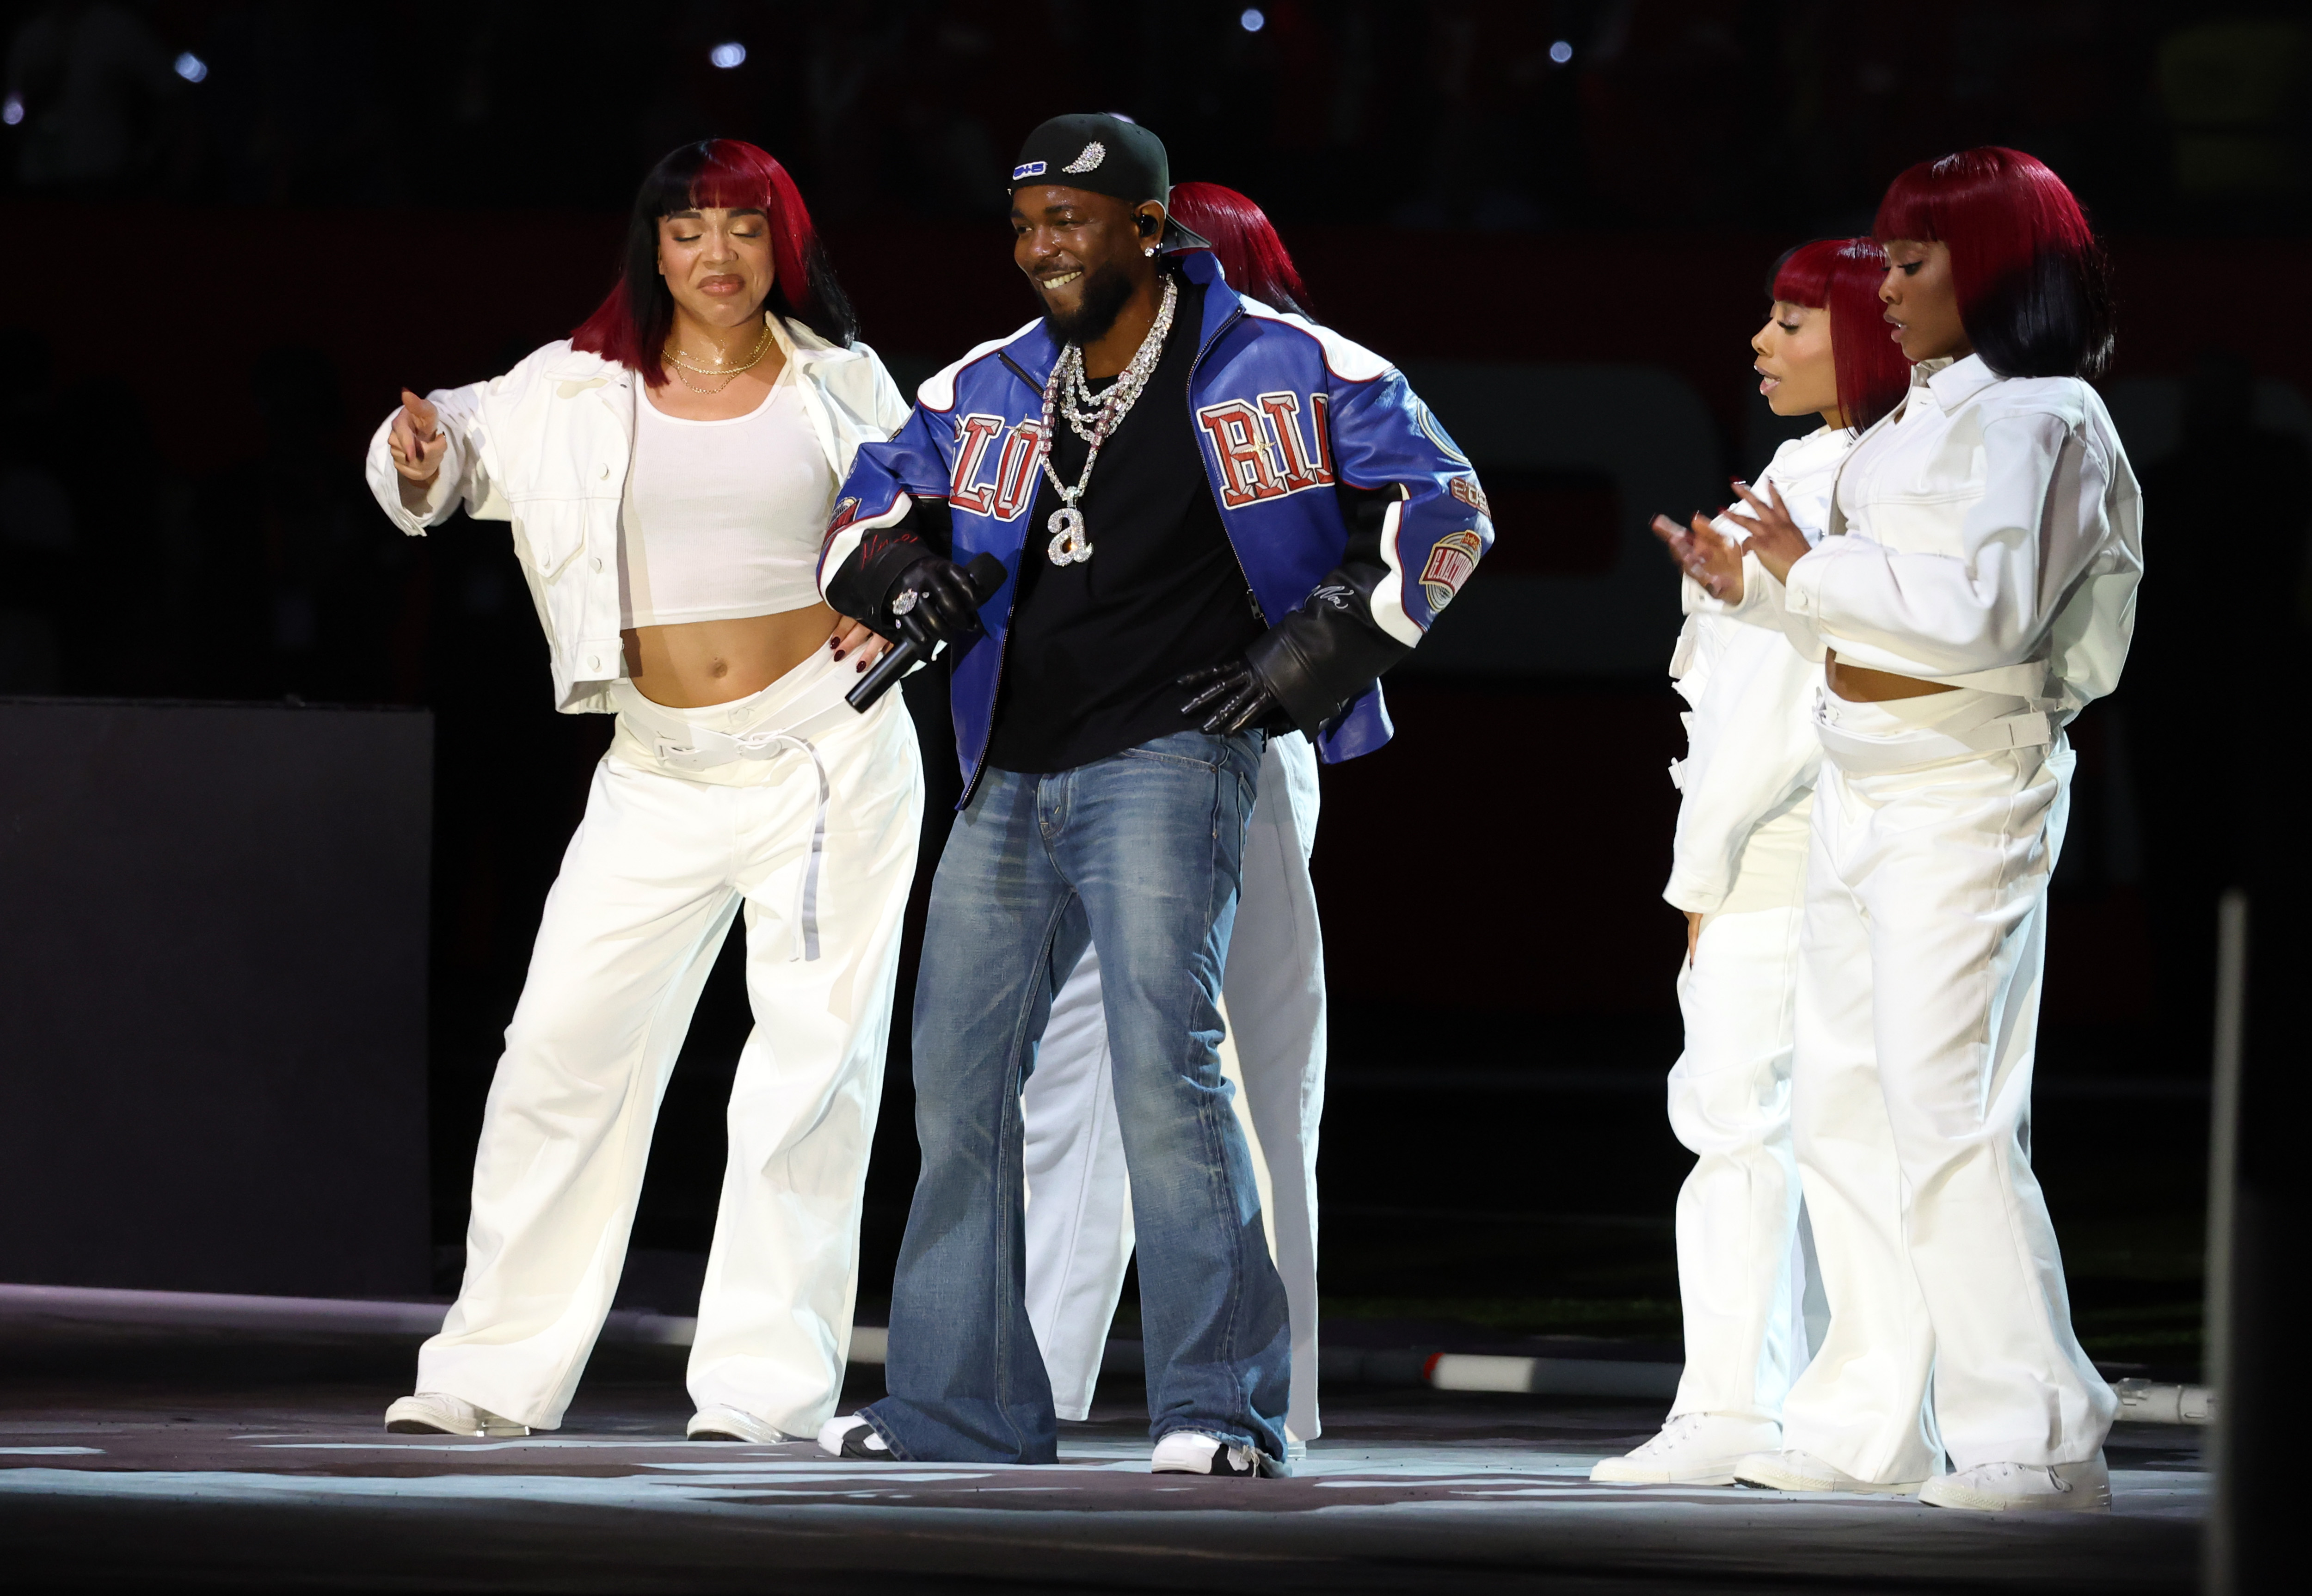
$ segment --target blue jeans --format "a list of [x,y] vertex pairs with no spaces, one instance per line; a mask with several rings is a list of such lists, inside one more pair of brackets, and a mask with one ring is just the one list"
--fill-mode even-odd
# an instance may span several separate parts
[[932,891],[915,1012],[914,1068],[922,1169],[894,1281],[886,1397],[861,1411],[901,1459],[1039,1464],[1056,1460],[1056,1418],[1044,1364],[1023,1302],[1021,1094],[1057,987],[1090,942],[1098,947],[1136,1234],[1152,1435],[1198,1430],[1283,1459],[1291,1353],[1286,1297],[1267,1250],[1251,1162],[1219,1063],[1221,979],[1239,895],[1243,834],[1255,801],[1263,741],[1257,732],[1224,738],[1190,732],[1165,736],[1074,769],[1038,776],[989,769],[950,834]]

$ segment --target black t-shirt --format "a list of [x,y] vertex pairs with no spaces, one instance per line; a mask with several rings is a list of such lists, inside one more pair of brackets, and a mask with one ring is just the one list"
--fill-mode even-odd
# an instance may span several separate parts
[[[1103,448],[1081,504],[1093,552],[1089,560],[1055,567],[1048,559],[1049,519],[1062,503],[1047,478],[1028,518],[1020,583],[986,761],[1000,769],[1033,775],[1073,768],[1189,726],[1178,676],[1234,656],[1265,628],[1213,500],[1187,404],[1187,386],[1198,343],[1204,289],[1183,281],[1165,348],[1146,388]],[[1052,467],[1071,486],[1082,471],[1089,446],[1057,414]]]

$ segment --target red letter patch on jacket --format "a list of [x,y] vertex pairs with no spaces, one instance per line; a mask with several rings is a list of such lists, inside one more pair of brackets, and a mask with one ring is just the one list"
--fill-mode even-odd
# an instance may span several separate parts
[[1020,422],[1006,439],[997,470],[994,512],[996,518],[1007,522],[1016,518],[1034,502],[1039,485],[1039,447],[1044,437],[1040,419]]
[[1324,396],[1314,396],[1315,445],[1312,450],[1300,429],[1301,396],[1288,391],[1259,394],[1257,407],[1239,399],[1204,407],[1196,411],[1196,420],[1212,442],[1218,465],[1223,508],[1237,509],[1309,488],[1331,485],[1334,479],[1324,434]]
[[957,424],[957,452],[950,495],[951,506],[984,516],[992,513],[996,495],[996,484],[975,481],[991,441],[1003,431],[1005,424],[1002,417],[976,412],[963,417]]

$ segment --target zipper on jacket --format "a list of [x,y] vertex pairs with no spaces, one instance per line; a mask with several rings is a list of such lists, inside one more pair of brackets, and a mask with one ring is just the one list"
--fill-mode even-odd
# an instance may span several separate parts
[[[999,648],[985,730],[968,772],[956,810],[959,814],[968,807],[985,772],[987,750],[992,745],[994,723],[1017,610],[1017,602],[1021,585],[1021,575],[1015,574],[1012,580],[1012,596],[1006,613],[1004,632]],[[998,351],[998,359],[1040,399],[1042,390],[1006,352]],[[1027,535],[1023,532],[1020,560],[1023,574],[1027,560]],[[1032,515],[1033,499],[1025,513]],[[950,659],[950,682],[953,678],[953,662]]]
[[1227,331],[1245,317],[1240,303],[1199,348],[1192,364],[1185,398],[1191,426],[1192,442],[1206,476],[1207,490],[1214,495],[1214,509],[1221,518],[1224,535],[1244,585],[1246,598],[1252,615],[1265,627],[1271,626],[1239,552],[1225,506],[1221,502],[1210,467],[1206,465],[1201,440],[1195,437],[1195,378],[1207,355]]
[[[994,722],[1012,628],[1010,623],[1017,607],[1008,613],[1005,633],[999,645],[999,653],[994,679],[995,695],[991,699],[985,731],[957,806],[957,812],[960,813],[968,807],[984,774],[988,747],[992,744]],[[1016,578],[1013,584],[1015,599],[1019,589]],[[950,662],[950,682],[953,678],[953,666]]]
[[1043,390],[1043,385],[1038,382],[1005,352],[999,352],[998,357],[1002,364],[1012,371],[1032,392],[1038,396],[1039,402]]

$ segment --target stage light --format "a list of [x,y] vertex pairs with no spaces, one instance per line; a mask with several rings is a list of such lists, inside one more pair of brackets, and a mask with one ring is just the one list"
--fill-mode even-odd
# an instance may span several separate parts
[[1248,8],[1240,13],[1239,22],[1242,28],[1248,32],[1257,32],[1263,29],[1266,19],[1264,13],[1257,8]]
[[188,50],[179,55],[172,64],[175,74],[188,83],[200,83],[207,77],[209,69],[206,62]]
[[709,52],[710,62],[717,68],[732,69],[743,65],[749,56],[744,45],[735,40],[716,45]]
[[1568,40],[1559,39],[1552,43],[1548,51],[1549,57],[1554,64],[1563,66],[1571,61],[1574,49]]
[[4,101],[0,101],[0,123],[12,127],[19,125],[24,120],[25,113],[24,104],[21,95],[12,92],[5,97]]

